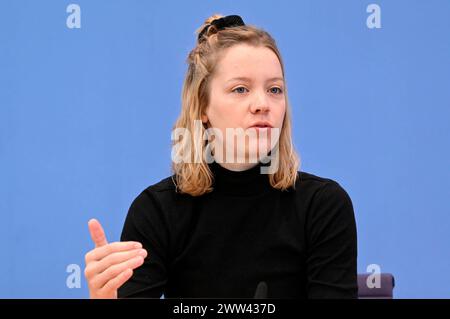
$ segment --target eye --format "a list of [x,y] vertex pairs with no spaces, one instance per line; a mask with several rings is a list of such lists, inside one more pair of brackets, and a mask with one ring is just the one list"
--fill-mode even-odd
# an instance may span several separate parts
[[232,92],[236,92],[235,91],[238,93],[246,93],[241,90],[238,92],[236,90],[242,89],[246,90],[246,88],[244,87],[239,87],[235,88]]
[[[274,87],[270,89],[271,91],[271,93],[277,94],[282,94],[284,92],[280,89],[282,88],[276,87]],[[279,90],[278,93],[277,92],[276,90],[275,92],[273,91],[271,90],[276,89]]]

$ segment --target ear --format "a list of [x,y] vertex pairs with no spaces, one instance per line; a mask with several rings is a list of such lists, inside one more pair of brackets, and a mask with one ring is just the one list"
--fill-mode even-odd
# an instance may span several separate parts
[[202,114],[201,119],[204,124],[206,124],[208,122],[208,118],[206,114]]

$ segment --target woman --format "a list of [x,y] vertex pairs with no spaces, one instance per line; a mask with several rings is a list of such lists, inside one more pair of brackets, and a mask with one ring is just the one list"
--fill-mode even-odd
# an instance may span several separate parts
[[[145,189],[131,204],[123,229],[120,242],[108,244],[101,226],[95,219],[88,223],[96,248],[86,254],[86,275],[91,298],[144,297],[196,297],[253,298],[259,286],[268,298],[355,298],[357,294],[357,275],[356,270],[357,248],[355,219],[351,200],[345,190],[333,180],[298,171],[299,160],[292,143],[289,106],[282,59],[274,40],[268,33],[256,27],[245,25],[240,17],[213,15],[198,30],[198,43],[188,56],[188,69],[183,88],[181,114],[175,126],[173,153],[173,175]],[[235,132],[244,132],[244,145],[235,141],[243,136]],[[227,135],[229,128],[235,134]]]

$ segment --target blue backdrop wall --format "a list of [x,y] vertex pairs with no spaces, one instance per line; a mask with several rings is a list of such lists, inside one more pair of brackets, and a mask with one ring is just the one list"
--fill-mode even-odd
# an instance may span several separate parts
[[[381,272],[392,272],[396,279],[395,296],[401,298],[450,298],[450,234],[450,169],[449,135],[450,131],[450,1],[330,1],[118,1],[2,1],[0,8],[0,298],[84,298],[89,296],[83,274],[84,254],[92,248],[86,222],[94,216],[103,223],[110,241],[118,240],[129,205],[140,191],[170,174],[170,132],[180,109],[181,86],[186,69],[185,58],[195,43],[194,31],[213,13],[240,14],[247,23],[263,27],[276,39],[285,60],[287,83],[293,110],[294,140],[302,159],[302,170],[337,180],[353,199],[358,229],[358,273],[366,272],[369,264],[379,265]],[[71,287],[67,281],[77,264],[81,270],[80,286]],[[372,22],[370,4],[376,4],[380,15]]]

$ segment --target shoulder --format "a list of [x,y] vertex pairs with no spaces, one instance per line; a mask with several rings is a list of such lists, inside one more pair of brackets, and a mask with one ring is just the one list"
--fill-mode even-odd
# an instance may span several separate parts
[[325,192],[326,193],[330,192],[339,193],[343,194],[344,193],[348,195],[344,188],[343,188],[339,182],[333,179],[313,174],[309,172],[303,171],[298,171],[298,177],[295,184],[295,189],[298,189],[304,192],[308,191],[314,194],[318,192],[321,193]]
[[333,179],[321,176],[316,175],[309,172],[303,171],[298,171],[297,174],[298,177],[296,182],[296,186],[298,185],[307,183],[309,187],[311,185],[312,185],[320,187],[327,183],[337,183]]
[[351,198],[345,188],[336,180],[326,177],[320,176],[304,171],[299,171],[297,180],[295,186],[295,190],[303,199],[308,201],[312,209],[329,211],[334,208],[345,207],[349,211],[353,211],[353,206]]
[[134,197],[128,210],[124,228],[124,234],[131,229],[143,227],[151,227],[161,229],[163,229],[169,225],[169,218],[168,214],[172,209],[175,202],[175,198],[176,194],[175,189],[175,185],[172,180],[172,176],[169,176],[156,183],[152,184],[141,191]]
[[150,185],[141,191],[141,192],[136,199],[144,198],[146,197],[150,197],[173,196],[176,194],[175,177],[174,175],[167,177],[155,183]]
[[172,175],[160,180],[159,182],[152,184],[145,189],[144,191],[158,193],[169,192],[175,192],[176,188],[175,183],[175,177],[176,176]]
[[133,207],[137,206],[149,208],[150,206],[159,210],[166,210],[172,206],[180,205],[183,202],[189,201],[191,196],[177,192],[175,181],[175,175],[171,175],[155,183],[150,185],[140,192],[137,196],[133,201],[131,205]]
[[[353,204],[349,195],[345,189],[335,180],[305,172],[299,172],[299,177],[296,184],[296,189],[302,202],[305,202],[306,207],[305,221],[308,229],[308,233],[313,237],[322,233],[333,234],[340,231],[345,231],[354,236],[356,225]],[[306,197],[302,195],[302,192],[307,194]]]

